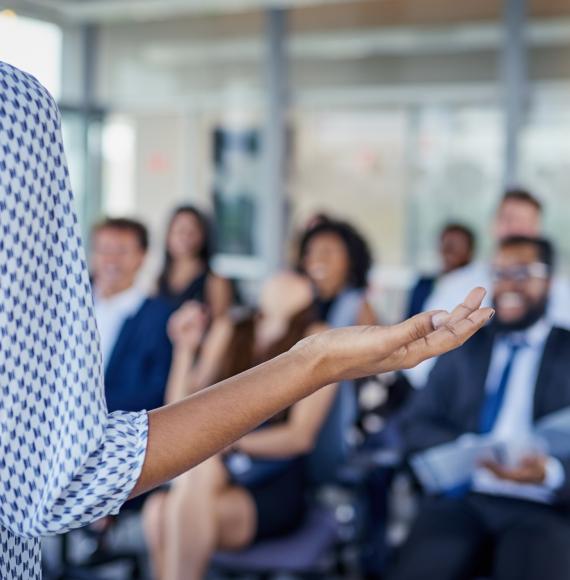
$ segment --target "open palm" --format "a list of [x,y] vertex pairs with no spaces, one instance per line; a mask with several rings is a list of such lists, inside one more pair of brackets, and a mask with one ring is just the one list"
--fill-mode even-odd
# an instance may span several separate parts
[[486,293],[483,288],[476,288],[466,297],[465,301],[450,313],[439,311],[420,314],[400,324],[392,326],[362,326],[331,330],[304,340],[294,348],[306,350],[307,355],[326,352],[323,363],[329,367],[325,373],[335,380],[350,379],[413,367],[426,359],[443,354],[460,346],[489,321],[495,312],[490,308],[481,308],[481,303]]

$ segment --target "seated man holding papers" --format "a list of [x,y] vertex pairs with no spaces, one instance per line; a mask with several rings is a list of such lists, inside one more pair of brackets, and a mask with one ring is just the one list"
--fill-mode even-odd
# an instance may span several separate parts
[[482,555],[491,553],[493,560],[492,580],[562,580],[570,577],[570,332],[552,326],[546,315],[555,253],[547,240],[515,237],[502,242],[495,258],[493,295],[496,311],[495,321],[464,346],[440,359],[432,371],[426,387],[416,394],[401,421],[402,434],[414,471],[429,494],[391,576],[390,580],[409,580],[431,578],[439,580],[467,580],[474,578]]

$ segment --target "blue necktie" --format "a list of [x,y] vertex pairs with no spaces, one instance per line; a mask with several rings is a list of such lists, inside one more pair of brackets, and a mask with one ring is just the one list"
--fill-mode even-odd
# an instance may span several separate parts
[[518,353],[526,344],[524,341],[511,341],[509,345],[509,354],[498,384],[497,388],[488,393],[481,412],[479,429],[481,434],[487,434],[492,431],[501,409],[516,357]]
[[[491,432],[494,426],[501,409],[516,357],[520,350],[528,344],[521,340],[516,341],[510,340],[508,345],[509,351],[506,363],[501,374],[497,387],[487,394],[481,413],[480,420],[479,430],[481,434],[487,434]],[[471,480],[446,491],[445,496],[452,498],[462,498],[471,490]]]

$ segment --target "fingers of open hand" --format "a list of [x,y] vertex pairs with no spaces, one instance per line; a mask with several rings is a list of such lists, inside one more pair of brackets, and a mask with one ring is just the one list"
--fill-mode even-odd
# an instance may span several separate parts
[[493,309],[489,308],[481,308],[481,304],[486,294],[485,288],[479,287],[474,289],[468,294],[463,303],[457,306],[451,313],[448,319],[442,323],[438,329],[427,337],[426,341],[431,352],[428,356],[436,356],[454,348],[460,346],[488,322],[492,317],[494,313]]
[[464,319],[470,316],[474,312],[481,307],[482,302],[486,294],[486,290],[481,287],[477,287],[470,292],[462,303],[457,306],[451,313],[450,321],[455,321]]
[[457,323],[468,319],[473,313],[478,311],[485,296],[486,292],[483,288],[476,288],[469,293],[464,302],[455,308],[450,314],[444,311],[433,311],[420,314],[398,325],[394,326],[391,335],[391,346],[393,350],[419,341],[425,345],[423,339],[429,336],[436,330],[440,328],[447,329],[449,339],[457,330],[461,333],[472,325],[472,319],[469,324],[457,329]]
[[401,323],[396,325],[390,329],[390,339],[391,344],[389,346],[392,351],[425,338],[434,331],[434,318],[439,317],[446,316],[446,313],[442,311],[436,312],[428,312],[419,314]]
[[483,308],[474,311],[465,318],[454,319],[452,318],[442,327],[427,337],[427,342],[432,357],[462,345],[466,341],[489,321],[494,312],[492,308]]
[[443,354],[462,345],[486,323],[487,323],[494,312],[490,307],[476,310],[466,317],[456,318],[455,320],[451,317],[448,321],[437,329],[426,336],[415,341],[406,347],[406,366],[414,366],[429,358]]

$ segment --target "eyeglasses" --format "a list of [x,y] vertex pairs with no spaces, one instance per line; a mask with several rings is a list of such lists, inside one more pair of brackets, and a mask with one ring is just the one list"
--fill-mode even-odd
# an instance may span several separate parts
[[511,281],[512,282],[525,282],[533,278],[545,280],[549,278],[550,274],[550,267],[546,264],[537,262],[528,264],[513,266],[505,268],[496,267],[492,269],[492,276],[493,282]]

